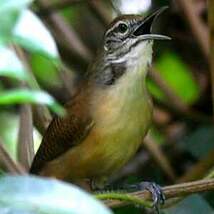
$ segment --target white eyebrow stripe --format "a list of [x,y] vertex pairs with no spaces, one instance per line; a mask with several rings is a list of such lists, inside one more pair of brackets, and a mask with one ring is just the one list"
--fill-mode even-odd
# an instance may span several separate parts
[[109,32],[114,31],[115,28],[118,27],[119,24],[126,24],[126,25],[128,24],[124,21],[120,20],[114,24],[110,29],[106,31],[105,35],[107,35]]

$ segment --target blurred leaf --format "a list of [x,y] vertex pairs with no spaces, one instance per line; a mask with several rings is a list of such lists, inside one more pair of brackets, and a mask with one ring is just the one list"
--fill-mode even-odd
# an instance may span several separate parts
[[210,205],[204,200],[204,198],[199,195],[193,195],[186,198],[180,202],[174,207],[166,209],[165,209],[164,213],[167,214],[204,214],[213,214],[214,212],[214,211]]
[[55,65],[52,60],[50,60],[42,55],[37,54],[33,54],[31,58],[31,65],[37,80],[40,82],[42,82],[42,84],[50,86],[57,87],[60,83],[57,67]]
[[184,138],[184,139],[181,143],[185,150],[189,151],[194,157],[199,159],[205,157],[209,151],[210,151],[214,149],[214,127],[212,126],[202,126],[204,127],[200,127],[194,131],[188,136]]
[[0,177],[4,175],[4,172],[1,168],[0,171]]
[[[194,79],[192,74],[187,65],[183,63],[181,59],[174,53],[173,52],[169,52],[164,54],[156,61],[155,67],[159,71],[161,76],[172,90],[182,99],[185,103],[190,104],[194,103],[198,98],[200,94],[199,93],[199,88],[196,81]],[[166,100],[161,90],[153,83],[149,82],[149,88],[152,94],[157,98],[161,100]]]
[[33,0],[1,0],[0,3],[0,15],[1,13],[0,20],[1,25],[0,32],[0,41],[4,41],[9,39],[13,28],[19,16],[19,13],[29,5],[32,1]]
[[16,176],[12,177],[6,176],[8,177],[0,177],[0,213],[2,213],[2,210],[8,209],[9,213],[26,213],[41,214],[97,214],[95,213],[104,214],[110,214],[111,212],[106,208],[98,201],[87,193],[83,191],[79,188],[71,184],[69,185],[66,183],[51,179],[43,179],[38,177]]
[[0,112],[0,119],[1,123],[0,124],[0,135],[3,140],[4,144],[5,142],[5,147],[9,153],[11,157],[15,160],[16,160],[17,154],[17,143],[18,127],[18,123],[19,123],[17,114],[10,112],[2,111],[4,112]]
[[166,141],[165,137],[157,127],[153,126],[152,126],[149,131],[149,132],[151,135],[155,140],[155,142],[156,142],[161,145],[163,145]]
[[3,46],[0,46],[0,76],[3,76],[15,78],[19,80],[29,80],[29,78],[28,74],[25,70],[24,65],[23,67],[22,63],[13,51],[7,47]]
[[57,49],[55,42],[53,38],[48,30],[38,17],[32,12],[29,10],[23,10],[21,14],[15,27],[13,31],[13,35],[15,42],[16,42],[27,49],[33,52],[38,52],[44,54],[49,57],[56,59],[59,57]]
[[43,104],[47,105],[56,113],[63,116],[65,114],[64,109],[64,108],[55,101],[54,98],[45,92],[41,91],[36,91],[24,89],[16,89],[18,90],[13,90],[1,92],[0,95],[0,105],[19,104],[26,103]]
[[153,96],[159,100],[164,101],[166,101],[167,98],[166,97],[159,87],[152,81],[149,79],[147,79],[147,86],[149,91]]
[[120,13],[127,14],[141,14],[149,10],[149,9],[152,5],[152,1],[150,0],[143,1],[141,0],[131,0],[133,1],[127,0],[111,0],[113,4],[117,8],[122,12]]

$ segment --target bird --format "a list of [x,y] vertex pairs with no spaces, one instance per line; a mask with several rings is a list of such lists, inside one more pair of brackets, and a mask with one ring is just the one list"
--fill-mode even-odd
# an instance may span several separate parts
[[[67,113],[65,117],[54,117],[44,135],[40,146],[35,156],[30,169],[30,173],[42,176],[52,177],[78,184],[85,180],[90,180],[93,188],[102,189],[108,181],[108,178],[124,166],[136,153],[149,129],[152,118],[152,102],[146,87],[146,78],[149,67],[152,62],[152,49],[154,40],[168,40],[171,38],[164,35],[152,33],[152,28],[154,21],[162,11],[166,10],[165,6],[147,16],[131,14],[122,15],[116,18],[110,23],[105,32],[103,38],[103,43],[94,60],[89,66],[81,80],[78,88],[73,96],[65,106]],[[160,197],[160,188],[152,182],[146,182],[142,184],[152,193],[156,202]]]

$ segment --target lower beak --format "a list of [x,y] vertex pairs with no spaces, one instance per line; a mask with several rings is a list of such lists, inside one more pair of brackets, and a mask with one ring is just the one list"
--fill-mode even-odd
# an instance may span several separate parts
[[171,40],[171,38],[167,36],[163,35],[155,34],[151,33],[152,31],[152,26],[156,18],[164,11],[169,7],[164,6],[166,7],[163,7],[146,17],[141,21],[140,20],[139,24],[134,31],[133,34],[135,37],[139,37],[144,40]]
[[165,36],[166,35],[154,34],[149,34],[147,35],[143,35],[143,39],[148,40],[171,40],[171,37]]

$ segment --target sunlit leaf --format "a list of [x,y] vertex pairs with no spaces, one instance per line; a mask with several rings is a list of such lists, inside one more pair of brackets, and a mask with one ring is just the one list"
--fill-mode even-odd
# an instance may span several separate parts
[[[187,65],[174,53],[173,52],[169,52],[162,55],[157,61],[155,65],[161,76],[165,81],[168,86],[185,102],[189,104],[191,104],[195,102],[198,98],[200,94],[198,85]],[[162,92],[157,86],[150,82],[149,84],[149,88],[152,94],[157,98],[161,100],[166,100]]]
[[8,211],[15,213],[15,211],[21,213],[47,214],[101,214],[110,214],[111,212],[98,201],[87,193],[83,191],[79,188],[73,185],[51,179],[44,179],[36,177],[31,177],[27,176],[23,177],[19,176],[13,177],[0,177],[0,213],[2,213],[2,210],[8,209]]
[[7,47],[3,46],[0,46],[0,76],[3,76],[15,78],[21,80],[28,80],[29,78],[27,72],[26,72],[24,67],[22,64],[22,63],[13,51]]
[[57,48],[55,42],[53,38],[48,30],[38,17],[32,12],[29,10],[24,10],[21,14],[17,23],[13,31],[13,36],[15,41],[27,49],[33,52],[38,52],[46,55],[52,58],[58,58],[58,53]]
[[1,25],[0,30],[0,41],[5,40],[3,41],[10,39],[11,33],[14,26],[15,25],[21,11],[27,7],[32,1],[33,0],[1,0],[0,3],[0,15],[1,13],[0,20]]
[[27,103],[42,104],[47,105],[56,113],[60,115],[64,115],[64,109],[54,100],[55,99],[45,92],[41,91],[36,91],[24,89],[18,89],[14,90],[6,91],[0,93],[0,105],[18,104]]

